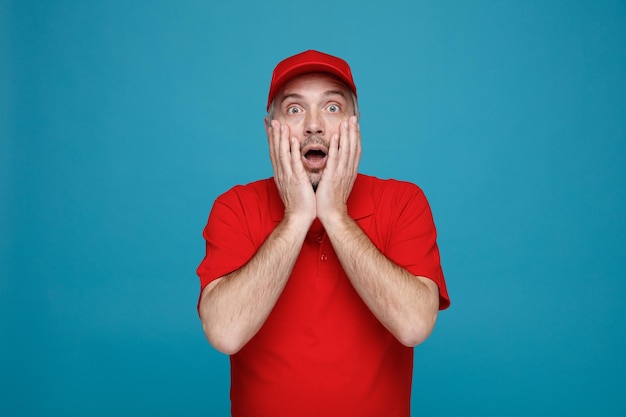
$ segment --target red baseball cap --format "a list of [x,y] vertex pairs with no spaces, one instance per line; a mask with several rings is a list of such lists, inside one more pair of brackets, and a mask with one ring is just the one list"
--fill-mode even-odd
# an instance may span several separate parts
[[323,72],[331,74],[337,77],[348,86],[355,95],[357,94],[350,68],[347,62],[340,58],[324,53],[313,50],[309,50],[284,59],[274,69],[268,97],[267,110],[268,110],[277,92],[291,79],[302,74],[314,72]]

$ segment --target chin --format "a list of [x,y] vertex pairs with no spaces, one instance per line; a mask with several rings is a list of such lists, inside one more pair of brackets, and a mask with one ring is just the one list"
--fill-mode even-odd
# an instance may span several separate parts
[[316,191],[319,183],[321,179],[321,173],[317,172],[311,173],[310,171],[309,175],[309,179],[314,191]]

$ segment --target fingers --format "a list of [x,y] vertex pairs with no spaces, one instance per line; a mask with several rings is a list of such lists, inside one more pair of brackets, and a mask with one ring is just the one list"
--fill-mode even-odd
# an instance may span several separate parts
[[342,121],[340,128],[340,147],[339,158],[338,163],[340,167],[344,167],[349,168],[349,164],[353,148],[352,141],[353,143],[353,138],[351,134],[351,125],[349,121]]
[[280,125],[279,129],[278,140],[278,157],[280,162],[279,166],[283,169],[284,174],[288,176],[292,174],[291,159],[291,146],[289,138],[289,128],[285,125]]
[[268,145],[269,153],[272,166],[276,175],[277,160],[278,160],[277,156],[276,145],[277,142],[275,138],[276,135],[277,123],[279,123],[274,120],[270,120],[270,125],[267,131]]
[[349,172],[356,172],[358,169],[358,165],[360,160],[361,152],[361,146],[360,127],[357,121],[356,116],[352,116],[349,121],[349,128],[348,132],[350,151],[349,149],[350,157],[348,160],[348,168]]
[[272,119],[268,135],[268,140],[271,162],[274,169],[274,173],[276,177],[289,176],[292,172],[292,147],[291,142],[293,141],[289,139],[289,130],[288,126],[282,124],[278,121]]
[[361,153],[360,129],[355,116],[351,116],[349,120],[343,121],[340,126],[339,133],[331,137],[329,145],[329,158],[327,168],[336,169],[346,174],[354,173],[357,171]]
[[269,131],[268,139],[270,151],[270,157],[274,171],[275,177],[282,179],[294,176],[300,179],[306,178],[306,173],[301,158],[301,154],[300,141],[295,137],[290,137],[290,131],[288,126],[280,123],[281,122],[272,119]]
[[339,148],[340,134],[333,134],[330,138],[329,143],[328,154],[328,158],[325,170],[325,172],[334,172],[336,167],[339,163],[338,159],[340,158],[339,153]]
[[289,141],[290,145],[290,151],[291,161],[290,159],[291,164],[290,166],[293,172],[300,177],[306,174],[304,170],[304,167],[302,163],[301,156],[300,141],[295,137],[291,137]]

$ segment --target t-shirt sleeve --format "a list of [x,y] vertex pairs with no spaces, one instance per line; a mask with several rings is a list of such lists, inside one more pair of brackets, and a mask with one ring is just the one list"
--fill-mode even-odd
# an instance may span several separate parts
[[440,309],[442,310],[450,306],[450,301],[441,265],[439,249],[436,240],[437,234],[431,210],[427,200],[421,189],[414,185],[410,185],[399,193],[395,194],[393,198],[388,200],[392,205],[388,210],[395,214],[390,220],[394,225],[388,229],[392,232],[389,236],[385,251],[385,255],[394,262],[416,276],[421,276],[431,279],[438,285],[440,298]]
[[253,256],[257,249],[250,234],[246,217],[245,203],[237,192],[235,188],[222,195],[215,201],[203,233],[206,244],[205,256],[197,269],[197,273],[200,279],[201,291],[211,282],[240,268]]

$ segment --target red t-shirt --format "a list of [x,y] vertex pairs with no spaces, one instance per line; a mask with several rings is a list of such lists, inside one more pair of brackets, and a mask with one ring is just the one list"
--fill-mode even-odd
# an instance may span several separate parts
[[[237,353],[231,356],[231,392],[232,416],[302,417],[307,416],[366,416],[409,417],[413,360],[413,349],[403,346],[373,315],[358,295],[345,274],[320,223],[317,219],[311,227],[287,284],[270,315],[257,334]],[[435,229],[430,208],[422,191],[415,185],[394,180],[383,180],[359,174],[348,201],[348,212],[379,250],[389,259],[414,275],[431,278],[439,287],[441,309],[447,308],[450,303],[441,267]],[[202,289],[212,281],[240,268],[251,258],[282,219],[284,208],[273,179],[269,178],[244,186],[237,186],[216,199],[204,232],[206,243],[206,255],[198,269]]]

